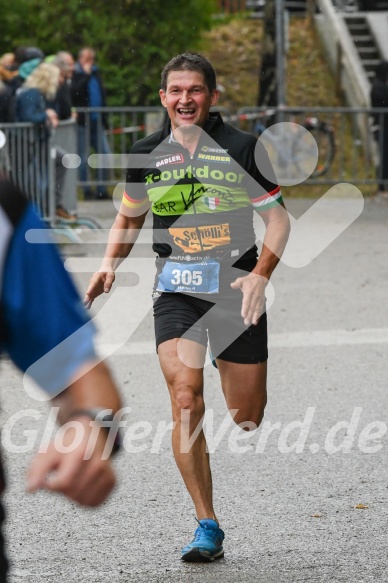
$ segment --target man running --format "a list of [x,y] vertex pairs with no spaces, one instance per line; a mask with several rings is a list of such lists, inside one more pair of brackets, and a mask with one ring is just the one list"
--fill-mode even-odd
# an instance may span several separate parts
[[[198,524],[193,541],[182,549],[182,559],[188,561],[210,561],[224,556],[223,547],[224,532],[220,529],[213,505],[211,472],[204,434],[201,430],[191,447],[187,447],[184,436],[190,436],[201,423],[205,412],[203,396],[203,369],[208,341],[219,372],[226,403],[236,422],[246,429],[256,428],[261,423],[266,403],[267,324],[265,310],[265,287],[283,252],[289,233],[289,220],[266,152],[253,136],[224,123],[220,115],[209,111],[217,102],[216,76],[212,65],[201,54],[184,53],[172,59],[162,71],[160,95],[162,105],[166,108],[169,120],[162,130],[136,143],[132,150],[131,167],[139,160],[143,162],[127,171],[127,182],[120,210],[113,224],[101,269],[91,279],[84,301],[88,307],[99,294],[110,291],[115,278],[114,270],[130,252],[142,227],[150,205],[152,209],[157,271],[153,293],[156,342],[159,360],[170,394],[174,424],[172,443],[176,463],[195,506]],[[258,259],[253,226],[253,208],[260,213],[267,231]]]

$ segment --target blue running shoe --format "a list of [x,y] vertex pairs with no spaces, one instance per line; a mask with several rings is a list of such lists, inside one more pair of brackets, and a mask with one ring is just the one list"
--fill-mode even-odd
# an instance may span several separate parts
[[225,557],[222,544],[224,539],[224,533],[219,527],[216,521],[212,519],[203,519],[199,521],[196,519],[199,525],[194,534],[194,538],[191,543],[190,543],[182,549],[182,560],[189,562],[208,562]]

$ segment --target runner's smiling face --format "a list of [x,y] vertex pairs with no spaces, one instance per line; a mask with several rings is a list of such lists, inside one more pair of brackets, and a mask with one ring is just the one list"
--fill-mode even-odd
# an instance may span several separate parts
[[202,74],[195,71],[181,70],[183,71],[172,71],[168,74],[166,91],[160,90],[161,103],[167,110],[168,115],[171,121],[171,126],[173,131],[183,125],[189,125],[194,124],[202,128],[208,116],[210,107],[216,103],[218,99],[219,93],[217,89],[210,93]]

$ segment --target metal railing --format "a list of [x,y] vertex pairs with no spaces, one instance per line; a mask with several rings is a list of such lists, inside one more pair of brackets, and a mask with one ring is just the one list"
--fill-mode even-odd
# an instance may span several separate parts
[[11,124],[1,124],[0,129],[5,136],[6,142],[2,150],[2,171],[13,180],[26,195],[37,207],[43,219],[49,222],[55,221],[54,162],[52,155],[53,141],[51,132],[44,126],[38,126],[31,123],[13,123]]
[[[12,179],[33,203],[37,207],[42,218],[50,223],[56,222],[56,162],[57,150],[63,155],[67,153],[75,153],[77,149],[76,133],[74,120],[61,121],[55,130],[43,126],[30,123],[16,123],[0,124],[0,129],[5,137],[5,144],[0,150],[0,170]],[[76,195],[78,178],[76,169],[69,168],[65,171],[61,194],[61,204],[68,209],[75,210],[77,205],[77,199]]]
[[[270,124],[275,121],[294,122],[303,126],[309,126],[309,122],[317,126],[323,124],[331,131],[333,136],[335,153],[326,171],[319,176],[307,178],[303,184],[335,184],[339,182],[347,182],[360,185],[384,183],[388,190],[388,176],[383,176],[383,165],[379,163],[379,151],[383,152],[388,140],[388,134],[384,139],[384,132],[378,129],[383,127],[386,119],[386,130],[388,130],[388,109],[380,108],[357,108],[335,107],[288,108],[266,110],[262,108],[251,107],[239,109],[231,121],[246,131],[258,134],[258,124],[268,117],[267,112],[271,113]],[[319,149],[326,147],[324,142],[319,142],[324,132],[312,132],[318,143]],[[320,151],[319,156],[325,156],[325,152]]]
[[[249,107],[240,109],[233,115],[224,108],[220,109],[225,120],[246,131],[259,135],[268,123],[272,124],[280,119],[285,122],[291,121],[306,127],[312,132],[318,143],[320,168],[304,180],[302,184],[335,184],[339,182],[347,182],[359,185],[383,185],[388,191],[388,177],[379,159],[378,152],[388,148],[388,139],[380,128],[388,127],[388,109],[352,108],[284,108],[280,110]],[[67,208],[75,210],[77,202],[77,187],[93,187],[98,184],[110,189],[125,178],[125,170],[117,168],[101,169],[105,174],[97,175],[98,171],[90,167],[86,160],[92,145],[90,137],[86,139],[84,152],[77,150],[77,133],[80,127],[74,122],[62,122],[54,133],[42,135],[35,125],[27,123],[1,124],[0,129],[6,134],[7,146],[0,150],[0,167],[7,172],[38,207],[43,218],[50,222],[55,222],[55,143],[78,159],[83,158],[86,162],[87,181],[80,181],[77,164],[67,171],[68,179],[64,194]],[[78,110],[86,115],[85,132],[91,131],[92,121],[87,117],[97,112],[96,126],[105,140],[110,152],[117,154],[128,154],[134,142],[158,129],[164,121],[164,108],[127,107],[123,108],[98,108]],[[273,155],[280,149],[283,163],[290,163],[283,147],[276,144],[272,149]],[[327,132],[313,130],[323,124],[331,133],[332,140],[327,140]],[[335,153],[330,157],[326,150],[332,144]],[[103,113],[106,124],[101,123]],[[323,168],[323,159],[327,167]]]
[[[326,171],[319,176],[313,175],[304,182],[308,184],[334,184],[338,182],[351,182],[355,184],[375,184],[383,179],[378,162],[379,145],[376,139],[380,140],[380,151],[383,147],[383,132],[377,133],[373,116],[380,116],[381,125],[388,110],[367,108],[329,107],[291,108],[287,107],[280,110],[272,109],[273,116],[278,120],[280,115],[282,121],[293,121],[303,126],[307,119],[314,120],[332,129],[335,153]],[[102,108],[84,109],[79,111],[88,115],[92,112],[98,113],[101,119],[105,114],[106,128],[104,131],[100,120],[101,131],[105,133],[111,153],[127,154],[135,141],[157,130],[165,120],[164,108],[126,107],[128,108]],[[226,108],[216,107],[222,114],[225,120],[244,130],[257,134],[257,122],[262,120],[268,110],[256,107],[241,108],[233,115]],[[115,168],[104,170],[105,176],[101,183],[106,186],[113,186],[126,177],[123,171]],[[98,184],[96,171],[87,166],[88,180],[79,184],[93,186]],[[322,132],[312,132],[317,141],[322,137]],[[317,146],[322,149],[327,146],[322,140]],[[320,160],[327,153],[320,151]]]
[[93,170],[87,163],[87,159],[92,151],[104,154],[111,153],[128,153],[135,141],[153,133],[161,127],[165,118],[165,108],[160,107],[125,107],[77,108],[78,121],[77,125],[78,153],[80,157],[79,180],[78,184],[85,191],[92,190],[105,191],[106,187],[114,185],[124,177],[116,169],[101,169]]

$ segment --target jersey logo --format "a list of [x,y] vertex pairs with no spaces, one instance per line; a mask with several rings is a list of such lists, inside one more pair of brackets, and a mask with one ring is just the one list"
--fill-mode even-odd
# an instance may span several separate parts
[[230,164],[231,162],[231,158],[232,157],[223,155],[207,154],[199,152],[197,159],[200,160],[204,160],[216,162],[221,163],[225,163]]
[[205,146],[202,146],[201,151],[205,152],[218,153],[227,153],[229,149],[217,148]]
[[167,157],[166,157],[156,162],[156,166],[157,168],[161,166],[163,166],[167,164],[173,164],[184,163],[184,156],[180,153],[173,156]]
[[215,198],[209,197],[203,197],[202,200],[206,206],[212,210],[216,210],[214,209],[219,205],[220,201],[220,198],[214,197]]
[[207,251],[222,246],[230,244],[230,232],[229,223],[224,224],[194,227],[186,227],[180,228],[169,227],[169,233],[173,238],[175,245],[176,245],[187,253],[197,253],[201,251]]

